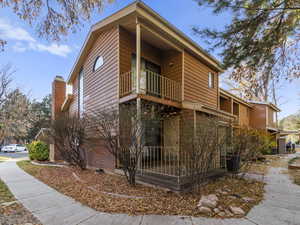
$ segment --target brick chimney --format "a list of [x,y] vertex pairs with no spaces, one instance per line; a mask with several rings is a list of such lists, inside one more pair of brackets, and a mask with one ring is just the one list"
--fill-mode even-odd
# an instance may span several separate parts
[[[53,82],[52,83],[52,120],[54,120],[58,118],[62,113],[61,108],[65,100],[66,92],[66,82],[65,82],[63,77],[61,76],[56,76]],[[50,145],[50,161],[55,161],[61,159],[55,147],[54,143],[53,143],[51,144]]]
[[61,109],[63,102],[64,104],[66,93],[66,83],[64,80],[62,76],[56,76],[52,84],[52,119],[54,119],[58,118],[61,113]]

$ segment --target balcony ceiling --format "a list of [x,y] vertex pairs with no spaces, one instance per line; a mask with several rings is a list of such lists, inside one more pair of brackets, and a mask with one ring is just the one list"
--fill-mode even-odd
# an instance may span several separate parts
[[[157,32],[155,31],[154,33],[149,31],[148,29],[145,29],[142,25],[141,30],[141,34],[142,40],[153,46],[162,50],[168,51],[169,50],[176,50],[169,42],[164,40],[166,37],[161,38],[156,34]],[[135,22],[131,22],[133,23],[122,24],[122,27],[134,35],[136,35],[136,24]]]

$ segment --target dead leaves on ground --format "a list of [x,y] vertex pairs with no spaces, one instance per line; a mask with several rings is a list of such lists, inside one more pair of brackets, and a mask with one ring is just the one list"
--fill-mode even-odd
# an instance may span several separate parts
[[[219,196],[219,203],[226,208],[231,205],[240,207],[247,213],[251,208],[262,200],[264,191],[264,185],[262,182],[250,181],[234,178],[222,178],[216,181],[212,181],[204,186],[196,193],[191,193],[179,194],[149,187],[138,185],[134,187],[129,186],[124,178],[117,175],[103,174],[99,174],[93,171],[88,170],[82,171],[72,167],[64,168],[44,167],[32,166],[28,163],[29,170],[27,170],[27,166],[23,164],[22,168],[50,186],[63,193],[92,208],[102,212],[115,213],[124,213],[132,215],[142,215],[146,214],[165,215],[196,216],[202,216],[197,207],[197,205],[202,195],[213,194],[220,188],[224,188],[228,191],[228,195],[223,195]],[[126,198],[118,197],[106,194],[104,192],[119,194],[134,197],[132,198]],[[245,197],[253,198],[255,202],[247,203],[240,198]],[[239,196],[231,199],[229,195]],[[79,179],[74,179],[73,172]],[[144,197],[142,198],[134,198],[136,197]]]

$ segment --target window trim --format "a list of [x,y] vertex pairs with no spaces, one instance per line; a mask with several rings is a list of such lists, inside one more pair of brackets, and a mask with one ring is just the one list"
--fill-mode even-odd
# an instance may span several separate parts
[[215,83],[215,74],[211,72],[209,72],[208,75],[208,88],[213,89],[215,88],[214,81]]
[[81,118],[84,112],[84,89],[83,91],[84,85],[84,72],[82,67],[79,73],[78,80],[78,114],[80,118]]
[[[104,57],[99,55],[99,56],[96,57],[93,64],[93,72],[94,72],[101,68],[104,64]],[[102,64],[97,68],[95,68],[97,63],[100,58],[102,58]]]

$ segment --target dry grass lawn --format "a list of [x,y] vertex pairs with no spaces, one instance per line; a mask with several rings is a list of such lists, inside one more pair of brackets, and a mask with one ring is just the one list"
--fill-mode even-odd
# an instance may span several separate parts
[[14,196],[11,193],[8,188],[5,184],[5,183],[0,180],[0,204],[6,202],[10,202],[15,200]]
[[8,158],[0,156],[0,163],[5,161],[9,159]]
[[[124,178],[117,175],[101,174],[89,170],[83,171],[70,167],[59,168],[53,167],[44,167],[32,165],[29,161],[17,162],[21,168],[46,184],[88,206],[102,212],[117,213],[124,213],[132,215],[142,215],[146,214],[167,215],[196,216],[203,216],[199,211],[197,205],[202,195],[213,194],[217,193],[218,189],[225,189],[229,194],[219,195],[219,204],[227,210],[230,205],[240,207],[247,213],[251,208],[262,200],[264,191],[264,183],[255,181],[250,181],[234,178],[222,178],[204,185],[199,192],[193,193],[179,194],[159,189],[138,185],[134,187],[129,186]],[[243,201],[241,197],[249,197],[255,200],[251,203]],[[218,216],[212,214],[209,216]],[[233,199],[232,195],[236,196]]]

